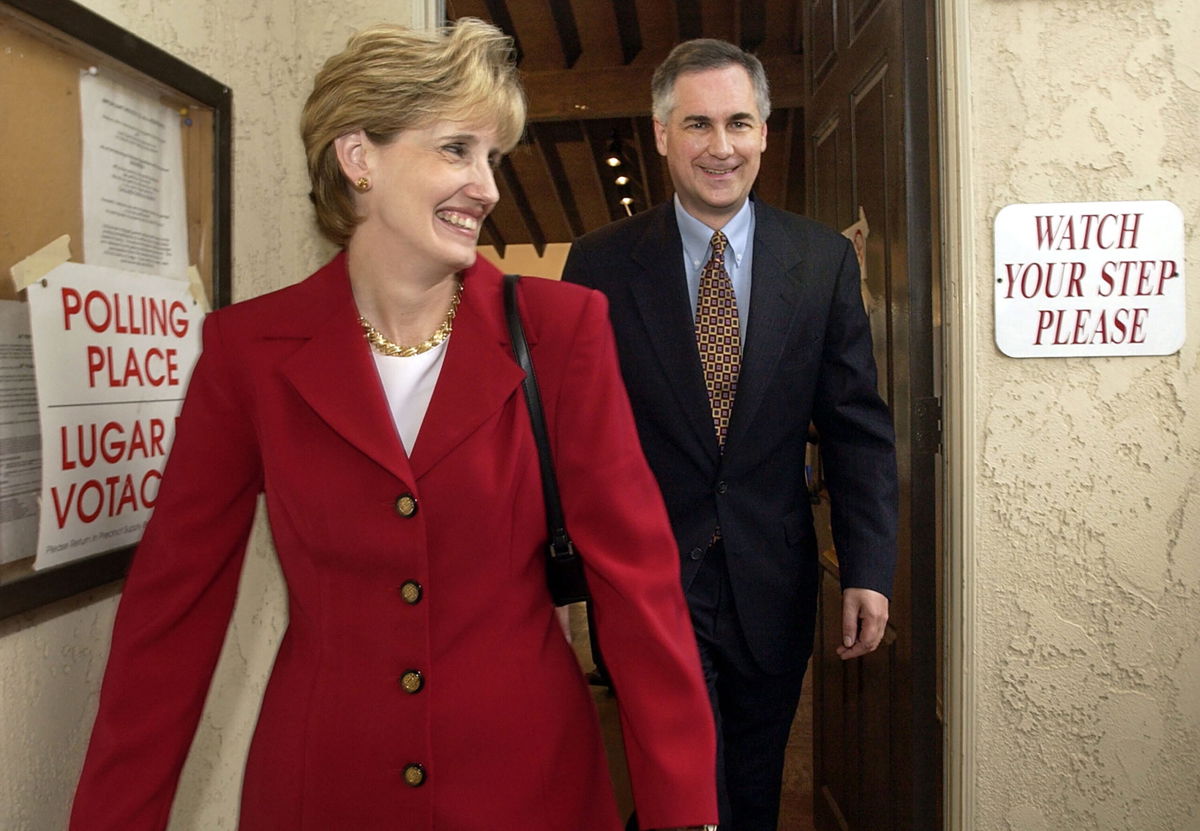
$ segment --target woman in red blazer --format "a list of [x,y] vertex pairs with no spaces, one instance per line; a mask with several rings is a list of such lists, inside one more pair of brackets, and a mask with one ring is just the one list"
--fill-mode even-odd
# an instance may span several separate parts
[[[592,701],[548,596],[544,573],[545,521],[537,453],[506,330],[499,272],[475,256],[479,227],[498,199],[492,168],[523,130],[524,106],[507,38],[481,21],[465,21],[442,33],[381,26],[360,33],[322,68],[305,109],[303,128],[319,224],[345,250],[305,282],[210,314],[153,518],[140,545],[120,605],[95,728],[73,808],[72,828],[81,831],[163,829],[226,629],[257,498],[262,492],[288,589],[290,619],[268,684],[245,772],[239,828],[245,831],[373,831],[377,829],[557,831],[614,831],[620,829]],[[713,725],[679,581],[676,551],[661,498],[642,455],[621,381],[602,294],[549,281],[524,280],[519,298],[543,395],[568,527],[584,555],[598,629],[619,697],[637,812],[646,828],[677,828],[715,821]]]

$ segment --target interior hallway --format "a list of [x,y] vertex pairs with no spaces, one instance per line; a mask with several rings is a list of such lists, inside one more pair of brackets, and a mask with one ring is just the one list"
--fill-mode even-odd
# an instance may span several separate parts
[[[778,831],[813,831],[812,698],[811,667],[806,675],[796,717],[792,728],[785,765]],[[627,816],[632,810],[632,801],[627,773],[624,762],[616,701],[605,688],[593,686],[591,690],[599,713],[606,746],[610,752],[610,769],[622,814]],[[571,609],[572,639],[583,666],[592,669],[590,658],[582,645],[587,643],[586,623],[582,608],[578,606]]]

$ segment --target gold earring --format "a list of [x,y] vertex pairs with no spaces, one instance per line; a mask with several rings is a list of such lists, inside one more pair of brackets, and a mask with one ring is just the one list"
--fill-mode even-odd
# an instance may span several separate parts
[[360,192],[365,192],[371,189],[371,182],[365,177],[359,177],[354,184],[355,188]]

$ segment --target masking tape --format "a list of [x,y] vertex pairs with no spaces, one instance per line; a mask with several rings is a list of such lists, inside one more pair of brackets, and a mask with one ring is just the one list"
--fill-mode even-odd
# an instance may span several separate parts
[[189,289],[193,298],[201,307],[204,313],[207,314],[211,311],[206,290],[203,281],[199,272],[195,265],[189,265],[188,270]]
[[70,259],[69,242],[69,235],[63,235],[38,251],[22,260],[11,267],[11,272],[17,292],[23,290],[63,263]]

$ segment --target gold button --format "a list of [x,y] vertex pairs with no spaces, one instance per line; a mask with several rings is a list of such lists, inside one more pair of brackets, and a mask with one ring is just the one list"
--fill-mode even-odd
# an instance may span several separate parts
[[416,514],[418,508],[418,504],[415,498],[409,493],[405,493],[396,498],[395,504],[395,508],[397,512],[401,517],[408,518]]
[[402,584],[400,591],[402,597],[405,602],[411,605],[415,605],[421,601],[423,593],[423,589],[420,583],[410,580]]
[[403,772],[405,783],[411,787],[418,787],[425,783],[426,773],[424,767],[418,763],[413,763],[406,766]]
[[414,694],[418,692],[423,688],[424,682],[424,678],[422,674],[419,670],[412,669],[405,672],[400,679],[400,684],[405,691],[410,694]]

